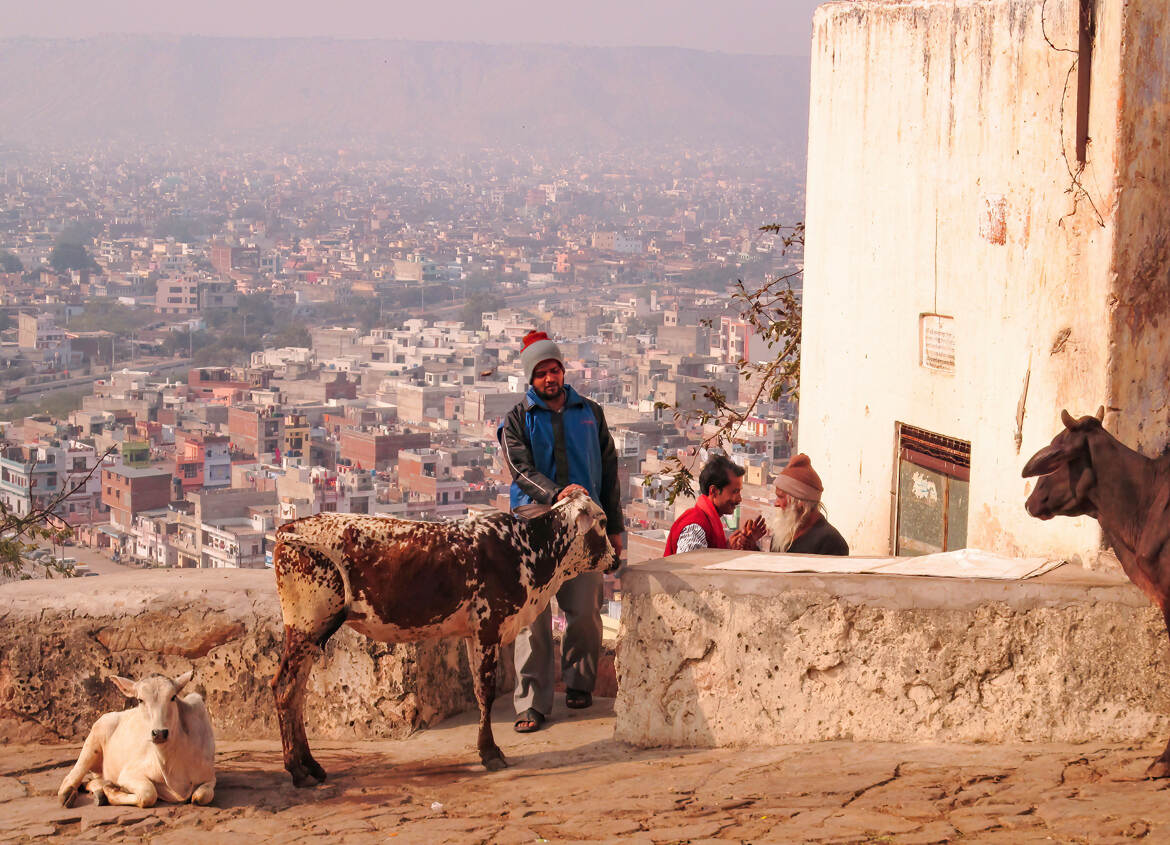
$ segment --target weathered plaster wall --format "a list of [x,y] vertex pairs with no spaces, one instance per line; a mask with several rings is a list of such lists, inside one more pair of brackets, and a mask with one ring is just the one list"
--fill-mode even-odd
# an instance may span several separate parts
[[1110,404],[1115,410],[1105,422],[1128,445],[1151,457],[1161,454],[1170,442],[1170,180],[1170,17],[1164,3],[1129,3],[1126,10],[1121,41],[1122,87],[1118,101],[1122,115],[1118,143],[1119,171],[1117,177],[1117,241],[1115,261],[1115,295],[1111,298],[1113,338],[1110,351]]
[[861,576],[760,575],[665,568],[661,560],[637,567],[624,579],[623,626],[618,647],[617,738],[637,745],[696,746],[760,745],[847,739],[858,741],[1125,741],[1161,738],[1170,730],[1170,702],[1165,693],[1168,646],[1160,615],[1128,582],[1077,581],[1050,572],[1041,583]]
[[[194,668],[191,688],[203,693],[220,739],[248,739],[279,736],[269,682],[280,660],[283,625],[271,571],[177,570],[77,579],[12,583],[0,587],[0,742],[79,740],[101,713],[125,708],[128,702],[107,679],[114,673],[134,678],[154,672],[175,676]],[[398,738],[475,705],[465,652],[461,641],[386,646],[344,628],[333,637],[313,669],[306,698],[306,725],[310,736],[333,739]]]
[[[1019,477],[1023,462],[1057,432],[1061,407],[1082,415],[1107,402],[1111,265],[1116,234],[1113,202],[1122,2],[1100,1],[1093,65],[1089,161],[1082,178],[1092,200],[1074,201],[1069,166],[1075,167],[1076,52],[1077,0],[998,0],[859,2],[822,5],[814,17],[809,152],[800,449],[810,454],[825,483],[828,512],[857,553],[884,554],[891,550],[896,421],[972,442],[968,544],[1000,552],[1095,557],[1099,528],[1090,518],[1043,523],[1029,518],[1021,506],[1032,486]],[[919,366],[918,320],[925,311],[954,316],[957,342],[955,375],[940,374]],[[1028,375],[1021,449],[1015,443],[1017,408]],[[1154,2],[1125,4],[1151,10]]]

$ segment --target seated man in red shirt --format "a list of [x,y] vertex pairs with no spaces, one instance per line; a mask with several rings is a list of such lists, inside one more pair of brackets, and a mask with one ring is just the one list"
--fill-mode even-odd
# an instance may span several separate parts
[[695,505],[676,519],[670,531],[664,556],[707,548],[756,549],[765,532],[762,520],[754,520],[732,534],[730,538],[726,537],[721,517],[733,513],[741,501],[745,470],[721,455],[716,455],[709,460],[700,473],[699,486],[702,492]]

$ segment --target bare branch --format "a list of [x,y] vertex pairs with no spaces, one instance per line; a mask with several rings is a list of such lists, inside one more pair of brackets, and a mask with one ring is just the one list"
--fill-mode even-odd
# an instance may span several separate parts
[[[774,352],[773,358],[761,363],[739,360],[736,366],[741,378],[759,379],[759,383],[745,407],[732,407],[722,389],[715,385],[707,385],[702,393],[713,409],[684,409],[665,403],[656,403],[656,408],[671,410],[676,424],[684,425],[697,422],[703,425],[718,423],[717,429],[701,438],[700,449],[709,449],[734,440],[765,397],[772,401],[788,396],[796,399],[799,389],[802,305],[800,296],[792,284],[802,276],[801,270],[794,270],[771,279],[750,291],[742,280],[738,280],[732,298],[742,306],[741,316]],[[678,457],[667,459],[675,468],[668,473],[672,480],[668,490],[668,500],[673,503],[678,494],[691,495],[693,475]],[[779,234],[784,248],[804,245],[804,222],[791,226],[772,224],[762,226],[760,230]]]

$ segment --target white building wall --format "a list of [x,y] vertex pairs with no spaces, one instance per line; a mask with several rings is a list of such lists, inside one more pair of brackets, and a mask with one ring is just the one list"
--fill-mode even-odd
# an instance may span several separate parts
[[[1112,251],[1125,248],[1113,216],[1114,174],[1127,166],[1117,159],[1119,108],[1120,0],[1100,1],[1093,58],[1089,161],[1082,181],[1090,193],[1074,203],[1069,167],[1075,167],[1076,74],[1069,92],[1065,85],[1075,53],[1055,51],[1042,33],[1059,45],[1077,47],[1077,0],[949,2],[863,0],[822,5],[814,16],[799,444],[823,478],[830,517],[859,555],[890,552],[897,422],[972,442],[968,545],[1014,554],[1097,555],[1100,530],[1090,518],[1043,523],[1027,516],[1022,505],[1032,485],[1019,476],[1025,460],[1057,433],[1062,406],[1079,416],[1109,402],[1109,301]],[[919,367],[919,315],[931,311],[953,316],[957,342],[953,376]],[[1016,445],[1017,413],[1026,380],[1020,447]],[[1165,66],[1166,50],[1148,60]],[[1165,86],[1154,98],[1165,111]],[[1126,9],[1157,5],[1143,0]]]

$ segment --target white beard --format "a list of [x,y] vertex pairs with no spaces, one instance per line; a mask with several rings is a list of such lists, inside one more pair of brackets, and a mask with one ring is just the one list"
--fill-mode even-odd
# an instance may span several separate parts
[[769,552],[785,552],[791,546],[803,515],[794,504],[786,508],[775,507],[767,520],[767,525],[770,533]]

